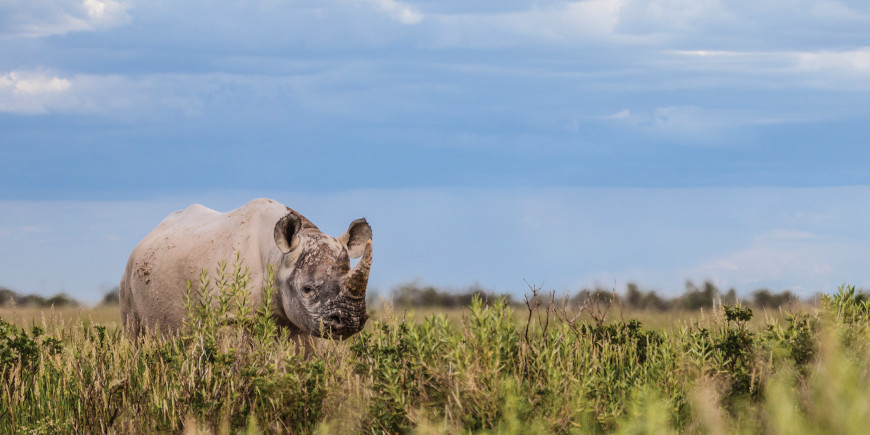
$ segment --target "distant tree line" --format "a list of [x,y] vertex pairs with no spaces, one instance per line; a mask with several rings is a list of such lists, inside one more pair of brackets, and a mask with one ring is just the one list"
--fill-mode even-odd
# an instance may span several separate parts
[[[733,304],[737,301],[757,307],[775,309],[800,300],[797,295],[788,290],[777,293],[765,288],[756,290],[747,297],[739,299],[734,288],[723,292],[709,280],[699,286],[691,281],[686,281],[684,293],[675,297],[663,297],[655,291],[643,291],[634,283],[628,283],[623,293],[601,287],[581,290],[568,296],[569,303],[581,304],[589,297],[605,302],[614,301],[626,307],[659,311],[678,310],[694,310],[712,307],[716,301],[726,304]],[[475,285],[460,291],[442,289],[432,286],[422,286],[415,282],[399,285],[391,291],[389,300],[395,307],[430,307],[457,308],[469,305],[473,297],[479,296],[485,304],[490,304],[503,297],[509,305],[522,305],[524,301],[515,299],[509,294],[497,294]],[[33,294],[23,295],[0,285],[0,307],[9,306],[13,303],[17,306],[42,307],[71,307],[80,306],[79,302],[63,293],[48,297]],[[116,286],[104,295],[101,305],[117,305],[119,301],[119,288]],[[860,289],[855,296],[860,301],[870,300],[870,292]],[[375,306],[378,302],[373,291],[368,304]]]
[[[755,307],[775,309],[800,300],[798,296],[788,290],[777,293],[765,288],[756,290],[747,297],[738,297],[735,288],[722,292],[714,283],[707,281],[700,286],[687,280],[683,294],[675,297],[663,297],[655,291],[643,291],[635,283],[629,283],[623,292],[616,292],[612,289],[598,288],[584,289],[567,296],[568,303],[581,304],[590,297],[603,302],[614,302],[630,308],[662,311],[675,310],[695,310],[712,307],[717,301],[726,304],[734,304],[738,301],[743,304],[751,305]],[[513,299],[510,294],[493,294],[475,285],[463,291],[442,290],[432,286],[421,286],[416,283],[408,283],[391,290],[391,303],[397,307],[440,307],[449,308],[467,306],[474,296],[479,296],[486,303],[490,303],[504,296],[509,304],[520,305],[524,302]],[[860,291],[858,297],[870,300],[870,294]],[[553,296],[559,299],[558,295]]]
[[[78,307],[81,303],[64,293],[57,294],[50,297],[46,297],[34,294],[28,294],[24,295],[5,287],[0,286],[0,307],[8,307],[13,305],[21,307],[29,307],[48,308],[53,306],[57,308],[66,307]],[[104,295],[101,304],[106,305],[115,305],[119,304],[119,287],[116,286]]]
[[63,293],[58,294],[50,297],[45,297],[33,294],[22,295],[12,290],[5,287],[0,287],[0,307],[4,307],[11,306],[14,302],[14,305],[24,307],[43,307],[47,308],[52,306],[57,307],[75,307],[80,304],[74,299]]
[[443,290],[430,286],[421,287],[414,283],[407,283],[393,289],[391,302],[396,307],[433,307],[456,308],[468,306],[474,297],[478,295],[485,304],[490,304],[503,296],[509,304],[515,303],[509,294],[501,294],[497,295],[492,292],[488,292],[477,286],[473,286],[461,292],[455,292]]
[[683,293],[679,296],[668,298],[660,296],[654,291],[643,291],[634,283],[627,284],[625,292],[621,294],[600,288],[592,290],[584,289],[571,298],[576,303],[581,303],[589,296],[606,301],[613,299],[626,307],[663,311],[674,310],[696,310],[704,308],[711,308],[716,302],[733,305],[738,302],[760,308],[768,308],[775,309],[799,301],[799,297],[788,290],[777,293],[765,288],[756,290],[747,297],[739,297],[733,287],[723,293],[714,283],[707,281],[699,286],[691,281],[687,281]]

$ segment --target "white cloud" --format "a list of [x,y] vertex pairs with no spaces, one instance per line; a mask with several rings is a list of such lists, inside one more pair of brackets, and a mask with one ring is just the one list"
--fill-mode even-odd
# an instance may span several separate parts
[[72,85],[69,80],[55,76],[51,76],[44,73],[36,73],[13,71],[0,75],[0,112],[25,113],[47,113],[52,102],[63,98]]
[[416,24],[422,21],[424,17],[422,13],[406,3],[394,0],[366,0],[374,5],[380,10],[386,13],[393,19],[403,24]]
[[91,31],[107,29],[125,24],[131,20],[127,11],[129,4],[123,1],[113,0],[8,0],[0,3],[0,34],[29,37],[40,37],[63,34],[78,31]]
[[[302,72],[271,75],[211,73],[199,74],[156,74],[134,77],[112,74],[85,74],[69,75],[24,71],[0,72],[0,112],[27,114],[61,113],[94,114],[111,116],[162,117],[167,114],[200,117],[204,110],[226,109],[226,104],[237,104],[239,100],[273,104],[277,101],[315,113],[327,113],[333,116],[347,116],[360,117],[382,116],[385,111],[400,111],[422,100],[432,89],[426,84],[404,86],[377,80],[379,72],[373,72],[368,62],[344,62],[338,65],[318,64],[315,73],[304,67]],[[371,101],[381,99],[380,111],[371,111]]]
[[[200,99],[221,80],[219,75],[189,76],[157,75],[134,79],[118,75],[96,75],[82,74],[65,77],[41,71],[11,71],[6,73],[0,73],[0,112],[24,114],[77,113],[121,114],[130,109],[168,109],[188,115],[196,115],[201,105]],[[148,114],[140,110],[139,115]]]
[[1,76],[0,77],[0,87],[7,89],[16,94],[29,95],[62,92],[70,88],[70,84],[68,80],[57,77],[48,77],[44,74],[40,75],[30,74],[13,71]]

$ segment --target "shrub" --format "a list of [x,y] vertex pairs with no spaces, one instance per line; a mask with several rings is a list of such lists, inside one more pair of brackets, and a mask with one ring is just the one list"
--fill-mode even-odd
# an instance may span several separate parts
[[105,294],[101,302],[102,305],[118,305],[120,302],[120,288],[119,289],[118,285]]

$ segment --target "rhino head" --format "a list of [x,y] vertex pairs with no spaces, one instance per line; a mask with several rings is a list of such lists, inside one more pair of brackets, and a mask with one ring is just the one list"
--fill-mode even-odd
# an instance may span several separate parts
[[[275,242],[282,255],[275,272],[280,303],[288,320],[303,331],[316,337],[348,338],[362,329],[367,319],[365,294],[372,258],[372,231],[365,219],[358,219],[352,222],[346,232],[337,238],[326,235],[294,213],[289,213],[277,222],[274,232]],[[362,257],[351,271],[350,259]]]

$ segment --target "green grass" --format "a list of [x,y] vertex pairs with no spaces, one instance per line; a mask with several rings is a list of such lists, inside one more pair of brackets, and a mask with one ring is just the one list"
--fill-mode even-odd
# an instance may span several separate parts
[[360,334],[344,342],[321,340],[306,350],[279,331],[263,312],[246,308],[244,280],[237,276],[197,296],[217,302],[212,306],[200,305],[194,291],[188,305],[189,317],[182,335],[170,338],[152,334],[134,343],[117,327],[118,316],[104,308],[40,315],[2,312],[0,326],[0,433],[52,433],[65,432],[160,433],[185,431],[195,433],[462,433],[863,433],[870,424],[870,309],[848,286],[821,300],[819,307],[791,314],[779,311],[762,316],[740,307],[720,306],[703,314],[679,312],[671,319],[646,313],[617,313],[588,306],[583,310],[532,305],[532,312],[497,303],[488,307],[476,299],[468,308],[447,315],[435,312],[409,314],[404,310],[381,311]]

